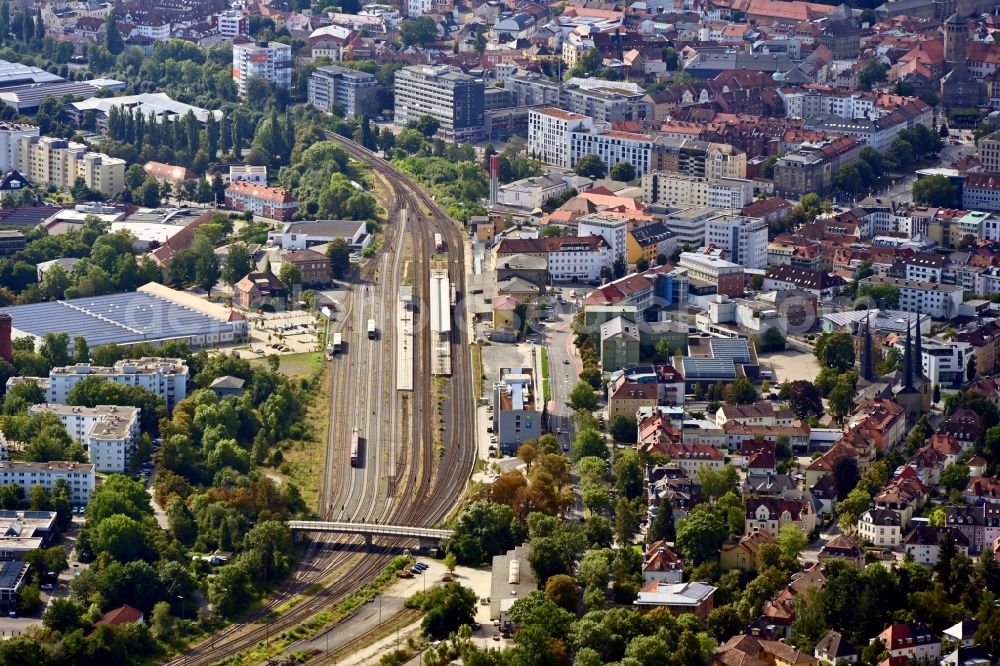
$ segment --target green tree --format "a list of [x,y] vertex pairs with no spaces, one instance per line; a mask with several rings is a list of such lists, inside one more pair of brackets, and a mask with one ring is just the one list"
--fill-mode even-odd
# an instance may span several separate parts
[[842,331],[821,335],[815,344],[814,353],[823,367],[834,369],[839,374],[853,368],[855,361],[855,354],[851,334]]
[[546,582],[545,591],[546,596],[562,609],[575,614],[578,606],[578,594],[574,579],[570,576],[564,575],[557,575],[552,577]]
[[331,272],[334,278],[341,279],[346,275],[350,268],[350,251],[346,240],[339,238],[328,244],[327,255],[331,262]]
[[859,88],[863,90],[870,90],[876,84],[886,81],[887,67],[878,60],[872,59],[867,61],[858,74],[857,78]]
[[578,160],[574,170],[576,174],[585,177],[596,179],[604,178],[607,173],[607,168],[604,162],[596,155],[586,155]]
[[675,540],[676,535],[674,514],[669,499],[663,497],[659,503],[656,515],[647,534],[647,538],[650,543],[661,539],[672,542]]
[[754,403],[758,398],[757,392],[748,379],[744,376],[740,376],[728,388],[726,395],[726,402],[731,405],[750,404]]
[[248,247],[245,243],[239,241],[230,245],[226,258],[221,267],[221,273],[223,281],[230,286],[234,285],[251,271],[251,262]]
[[951,490],[964,490],[969,481],[969,469],[968,465],[961,463],[953,463],[946,466],[941,473],[939,482],[945,488]]
[[792,625],[789,642],[803,652],[812,653],[816,645],[829,629],[825,616],[825,605],[824,590],[820,588],[810,588],[801,595],[801,599],[796,603],[795,618]]
[[474,591],[455,582],[450,582],[421,595],[421,607],[425,613],[422,623],[422,628],[427,635],[436,639],[442,639],[454,632],[462,625],[471,625],[474,618],[475,608],[477,597]]
[[957,189],[948,178],[942,175],[931,175],[920,178],[914,183],[912,189],[912,194],[914,202],[922,205],[951,208],[956,206],[958,202],[958,193]]
[[47,628],[66,634],[75,629],[82,627],[82,617],[85,609],[78,601],[69,598],[53,597],[43,615],[42,622]]
[[567,404],[573,411],[580,410],[593,411],[598,407],[597,397],[592,387],[588,383],[580,381],[576,384],[569,394]]
[[286,285],[290,287],[294,285],[302,284],[302,273],[298,266],[290,262],[284,262],[279,272],[279,279]]
[[484,502],[473,502],[459,516],[455,523],[453,535],[447,546],[448,552],[454,552],[460,563],[477,565],[497,554],[505,552],[521,542],[524,536],[523,528],[509,506]]
[[118,26],[116,13],[113,9],[108,15],[105,24],[105,47],[110,54],[116,56],[124,51],[124,41]]
[[616,163],[610,170],[610,177],[612,180],[624,182],[632,182],[636,177],[636,172],[634,166],[628,161]]
[[808,545],[808,538],[799,528],[794,525],[788,524],[780,528],[777,538],[782,555],[792,560],[796,560]]
[[630,417],[623,415],[617,415],[611,419],[609,426],[609,430],[615,442],[626,443],[635,443],[637,440],[637,424],[635,418]]
[[686,561],[696,564],[715,558],[720,547],[727,537],[729,533],[728,527],[713,512],[705,511],[697,511],[690,514],[681,520],[676,532],[676,544]]
[[839,382],[828,395],[828,406],[830,415],[839,422],[842,422],[845,417],[849,414],[854,405],[854,400],[855,390],[852,384],[845,382]]
[[400,25],[398,30],[400,38],[404,46],[423,46],[435,41],[438,39],[438,29],[434,20],[428,16],[420,16],[420,17],[404,19]]
[[572,458],[575,460],[590,456],[594,456],[605,459],[608,458],[608,452],[607,445],[602,434],[590,428],[578,431],[574,438],[572,449]]

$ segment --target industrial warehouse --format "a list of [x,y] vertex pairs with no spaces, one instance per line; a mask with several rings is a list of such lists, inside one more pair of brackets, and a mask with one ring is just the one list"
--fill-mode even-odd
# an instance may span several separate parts
[[3,313],[11,318],[13,338],[34,337],[38,346],[45,333],[66,331],[85,336],[91,346],[105,344],[128,345],[143,343],[161,344],[173,341],[183,342],[194,348],[233,344],[246,341],[248,334],[247,322],[242,315],[224,306],[208,302],[193,295],[177,291],[156,283],[148,283],[135,292],[38,303],[5,308]]

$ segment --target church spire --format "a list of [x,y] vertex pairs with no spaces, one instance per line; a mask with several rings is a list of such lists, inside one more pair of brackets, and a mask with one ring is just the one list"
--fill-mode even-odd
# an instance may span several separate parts
[[919,380],[924,378],[922,366],[922,338],[920,325],[921,317],[920,307],[918,305],[915,327],[915,347],[914,351],[915,363],[915,371],[917,379]]
[[905,326],[907,326],[904,353],[904,371],[903,392],[911,393],[916,391],[913,385],[913,378],[912,341],[909,318]]
[[870,328],[870,310],[866,314],[866,318],[862,346],[861,369],[861,378],[867,381],[873,381],[874,377],[873,361],[872,356],[872,340]]

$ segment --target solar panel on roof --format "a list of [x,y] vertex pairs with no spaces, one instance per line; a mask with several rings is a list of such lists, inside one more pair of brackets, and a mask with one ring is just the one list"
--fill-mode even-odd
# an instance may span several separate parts
[[705,358],[683,357],[682,362],[685,379],[714,379],[718,378],[723,379],[730,378],[734,379],[736,375],[735,365],[731,359]]
[[0,518],[17,518],[17,512],[8,510],[0,510]]
[[0,563],[0,589],[8,589],[13,588],[17,581],[23,568],[27,566],[23,561],[7,560]]
[[710,344],[713,357],[717,359],[729,359],[737,363],[746,363],[750,362],[750,356],[749,347],[746,341],[741,339],[711,339]]
[[49,511],[25,511],[23,515],[25,518],[38,519],[46,519],[50,518],[51,514]]

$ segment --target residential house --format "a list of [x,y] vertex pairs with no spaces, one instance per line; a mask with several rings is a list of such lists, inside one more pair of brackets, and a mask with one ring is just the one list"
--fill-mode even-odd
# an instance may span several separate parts
[[843,561],[860,570],[864,568],[864,551],[859,544],[845,535],[839,534],[822,546],[818,554],[818,561],[822,564],[828,560],[834,559]]
[[877,509],[873,508],[864,512],[860,517],[858,523],[858,535],[864,540],[878,547],[896,548],[902,545],[902,531],[900,514],[890,509]]
[[845,637],[838,631],[830,629],[816,645],[814,655],[820,664],[827,666],[839,666],[845,663],[855,663],[859,656],[857,649],[847,641]]
[[787,525],[793,525],[801,530],[804,534],[809,535],[813,532],[816,526],[815,513],[810,501],[803,500],[765,497],[748,497],[744,499],[745,517],[745,534],[749,534],[756,530],[767,532],[773,536],[777,536],[781,528]]
[[269,271],[263,272],[255,271],[250,273],[234,285],[233,290],[235,303],[245,309],[255,309],[266,307],[274,308],[285,301],[289,295],[289,288],[279,278]]
[[875,637],[884,643],[891,657],[907,657],[910,661],[921,662],[929,661],[936,662],[941,656],[941,641],[938,636],[921,623],[896,623],[887,628]]
[[967,539],[960,531],[949,527],[935,527],[927,525],[922,525],[914,528],[904,539],[905,554],[916,562],[925,566],[933,568],[937,565],[940,553],[941,544],[948,538],[952,539],[958,551],[968,554],[969,547]]
[[656,384],[638,384],[621,381],[609,392],[608,409],[608,417],[609,421],[615,417],[620,415],[634,418],[638,410],[643,407],[654,408],[658,405]]
[[683,562],[677,553],[666,541],[661,540],[647,545],[643,568],[643,584],[648,584],[652,582],[681,583],[683,579]]
[[281,258],[282,266],[286,263],[296,266],[300,271],[302,278],[302,283],[308,285],[323,285],[328,284],[332,281],[331,274],[331,262],[328,256],[311,249],[304,249],[284,253]]
[[762,567],[761,559],[763,546],[777,546],[777,538],[766,531],[755,530],[736,541],[724,544],[721,549],[720,556],[721,567],[725,570],[737,568],[746,571],[760,571]]
[[725,460],[725,455],[723,450],[708,444],[669,443],[662,447],[669,459],[687,472],[692,476],[696,475],[698,470],[704,467],[717,471],[723,467]]

